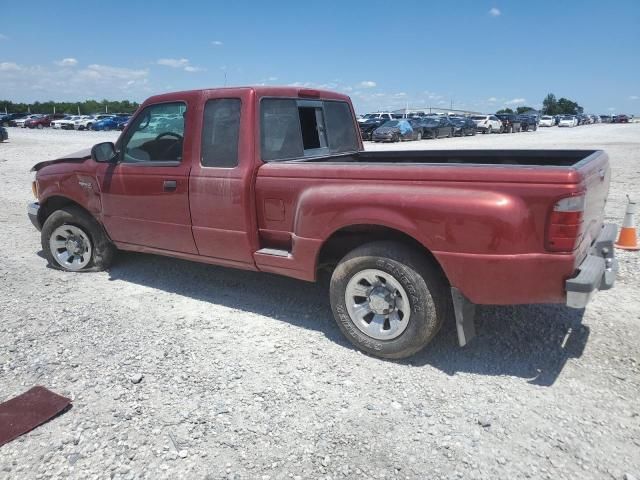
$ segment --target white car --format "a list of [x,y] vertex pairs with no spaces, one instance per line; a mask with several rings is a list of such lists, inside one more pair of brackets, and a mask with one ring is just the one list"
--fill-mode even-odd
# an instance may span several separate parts
[[566,115],[561,117],[559,122],[558,125],[560,127],[574,127],[578,125],[578,121],[576,117],[571,115]]
[[540,118],[539,126],[542,127],[551,127],[555,125],[555,120],[553,116],[552,116],[545,115]]
[[371,113],[364,115],[360,118],[358,118],[358,122],[362,123],[370,120],[377,119],[392,120],[394,116],[390,113],[382,112],[378,112],[380,113]]
[[17,127],[25,128],[25,124],[28,120],[42,117],[42,115],[40,114],[32,114],[25,117],[15,120],[15,123]]
[[90,130],[92,125],[97,121],[106,118],[115,117],[115,115],[107,114],[100,114],[96,115],[87,115],[83,116],[79,119],[74,122],[74,128],[77,130]]
[[51,122],[51,127],[54,129],[73,129],[73,122],[81,117],[79,116],[66,116],[61,119],[58,119]]
[[501,133],[503,130],[503,125],[500,119],[494,115],[474,115],[476,116],[471,116],[471,120],[476,124],[476,129],[484,133]]

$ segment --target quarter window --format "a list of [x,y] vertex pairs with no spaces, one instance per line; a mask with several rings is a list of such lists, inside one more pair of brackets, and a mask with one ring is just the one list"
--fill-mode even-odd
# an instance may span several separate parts
[[263,161],[284,160],[358,151],[358,143],[351,110],[346,102],[285,99],[274,99],[266,98],[261,103],[261,141],[262,157]]
[[204,112],[201,151],[201,162],[203,166],[210,167],[232,168],[238,165],[238,145],[241,109],[241,103],[239,99],[216,99],[207,101],[205,105]]
[[127,132],[127,136],[122,143],[123,163],[167,162],[181,162],[183,154],[184,120],[186,105],[181,102],[175,102],[148,106],[136,117]]

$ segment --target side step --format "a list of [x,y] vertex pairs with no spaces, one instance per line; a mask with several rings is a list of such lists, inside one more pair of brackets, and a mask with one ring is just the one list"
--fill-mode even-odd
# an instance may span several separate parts
[[257,254],[267,255],[279,257],[290,257],[292,253],[286,250],[285,250],[270,248],[263,248],[261,249],[256,251]]

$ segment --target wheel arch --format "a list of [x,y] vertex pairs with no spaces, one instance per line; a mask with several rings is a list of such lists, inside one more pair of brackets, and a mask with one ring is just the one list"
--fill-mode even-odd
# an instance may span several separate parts
[[73,206],[82,210],[92,217],[97,223],[102,224],[95,216],[95,215],[82,205],[68,197],[61,195],[52,195],[40,203],[40,208],[38,211],[38,219],[42,225],[52,213],[64,207]]
[[380,224],[362,223],[357,223],[337,228],[325,240],[318,251],[316,262],[316,273],[328,269],[333,269],[341,259],[351,251],[362,245],[377,241],[394,241],[408,246],[424,254],[433,265],[437,268],[444,279],[449,283],[448,277],[441,264],[429,249],[412,235],[396,227],[392,227]]

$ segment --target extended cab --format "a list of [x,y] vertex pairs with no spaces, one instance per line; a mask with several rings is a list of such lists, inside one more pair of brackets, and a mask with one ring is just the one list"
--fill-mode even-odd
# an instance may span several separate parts
[[603,212],[611,176],[607,154],[601,151],[364,151],[350,99],[338,93],[289,87],[243,87],[180,92],[150,97],[137,111],[115,144],[107,142],[62,158],[36,164],[33,189],[38,201],[28,206],[30,220],[41,232],[42,249],[51,267],[72,271],[107,269],[117,249],[151,253],[315,281],[323,268],[331,272],[330,303],[339,327],[354,344],[365,351],[386,358],[402,358],[419,351],[435,336],[452,305],[461,346],[474,336],[473,312],[476,304],[562,303],[583,309],[595,291],[612,287],[617,267],[613,247],[616,227],[603,224]]

